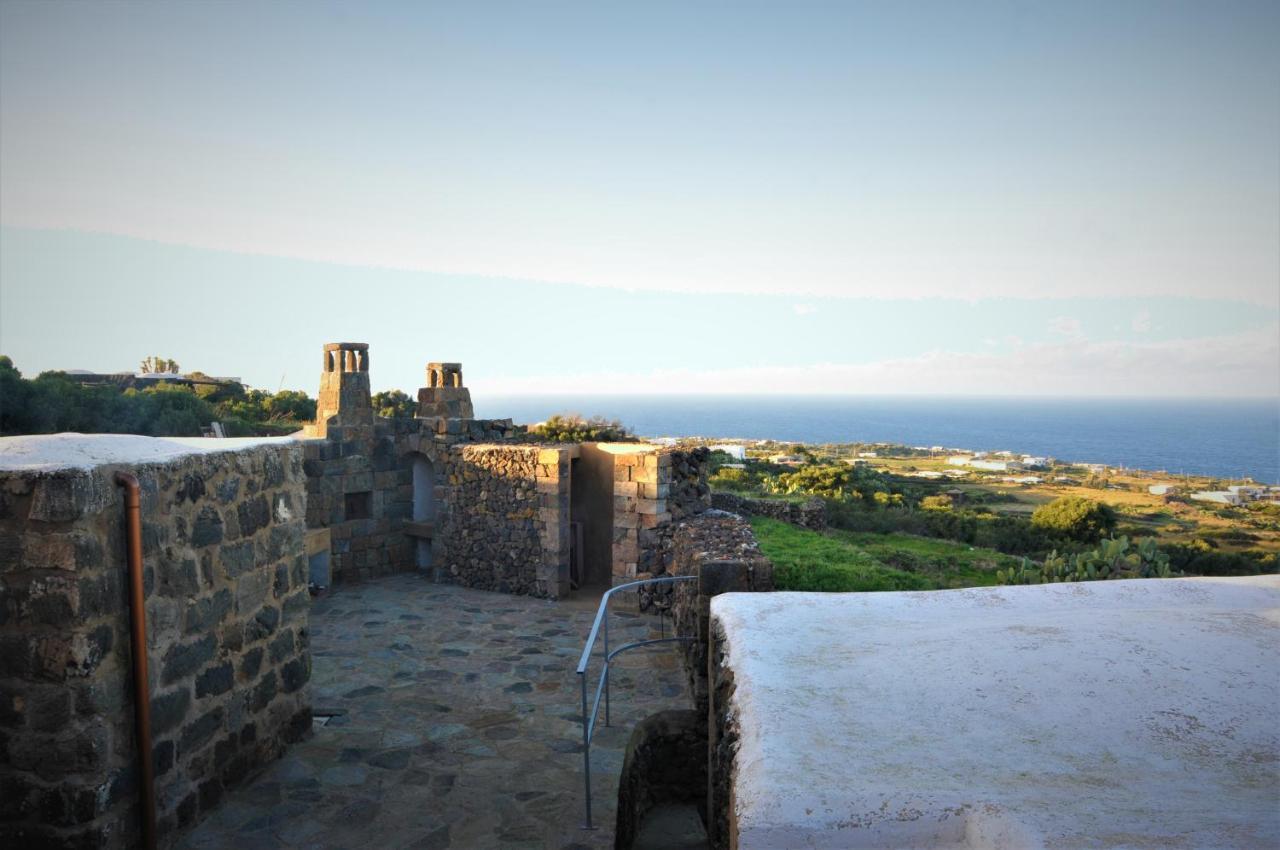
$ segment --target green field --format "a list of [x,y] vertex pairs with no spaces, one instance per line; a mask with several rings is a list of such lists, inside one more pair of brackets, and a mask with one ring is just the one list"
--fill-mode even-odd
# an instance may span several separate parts
[[835,530],[818,532],[801,529],[783,522],[756,516],[750,521],[762,551],[775,564],[775,580],[779,590],[832,591],[930,590],[991,585],[996,583],[995,570],[1016,564],[1018,559],[991,550],[974,548],[960,543],[902,534],[857,533]]

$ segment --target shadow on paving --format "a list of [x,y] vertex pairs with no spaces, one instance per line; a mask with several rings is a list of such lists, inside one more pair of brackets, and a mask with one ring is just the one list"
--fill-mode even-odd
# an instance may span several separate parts
[[[582,831],[582,769],[579,683],[574,670],[595,609],[579,602],[565,604],[433,584],[414,574],[340,587],[311,608],[313,706],[316,714],[337,713],[249,783],[226,796],[220,808],[178,842],[186,850],[277,848],[612,848],[617,786],[625,745],[635,720],[663,709],[690,706],[674,647],[643,649],[617,659],[613,679],[613,727],[603,727],[603,710],[592,748],[594,831]],[[615,644],[656,634],[657,618],[619,611],[612,621]]]

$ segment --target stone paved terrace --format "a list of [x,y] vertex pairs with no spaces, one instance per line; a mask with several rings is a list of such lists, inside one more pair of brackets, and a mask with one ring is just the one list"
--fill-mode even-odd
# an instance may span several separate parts
[[[592,749],[595,831],[580,830],[582,815],[580,693],[575,668],[597,601],[552,602],[433,584],[416,575],[404,575],[341,587],[315,602],[311,616],[315,713],[341,711],[248,785],[228,795],[218,810],[184,837],[179,846],[191,850],[275,848],[612,848],[617,782],[630,729],[637,719],[668,707],[690,708],[676,652],[671,646],[642,649],[620,657],[614,671],[614,726],[603,727],[603,709]],[[615,601],[614,637],[657,636],[657,618],[625,613]]]

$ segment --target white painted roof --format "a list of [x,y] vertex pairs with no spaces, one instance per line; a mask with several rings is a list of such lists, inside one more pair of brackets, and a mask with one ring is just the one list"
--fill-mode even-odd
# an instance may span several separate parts
[[771,848],[1252,848],[1280,846],[1280,590],[1280,576],[1242,578],[1116,581],[910,593],[809,594],[726,594],[712,599],[712,613],[724,625],[741,733],[736,765],[735,808],[740,850]]
[[136,435],[59,433],[61,434],[0,437],[0,471],[17,471],[46,472],[67,469],[87,470],[102,465],[164,462],[188,455],[241,450],[251,446],[293,442],[291,437],[216,438],[182,437],[152,437]]

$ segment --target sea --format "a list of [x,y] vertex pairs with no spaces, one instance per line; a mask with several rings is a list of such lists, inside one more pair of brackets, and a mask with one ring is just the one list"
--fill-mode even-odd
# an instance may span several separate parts
[[1234,479],[1249,477],[1269,484],[1280,484],[1280,399],[1157,399],[870,396],[700,396],[605,395],[475,396],[476,415],[483,418],[512,418],[518,423],[536,423],[560,412],[619,419],[636,433],[647,437],[682,436],[778,440],[811,443],[881,442],[989,451],[1007,450],[1075,462],[1103,463],[1112,466]]

